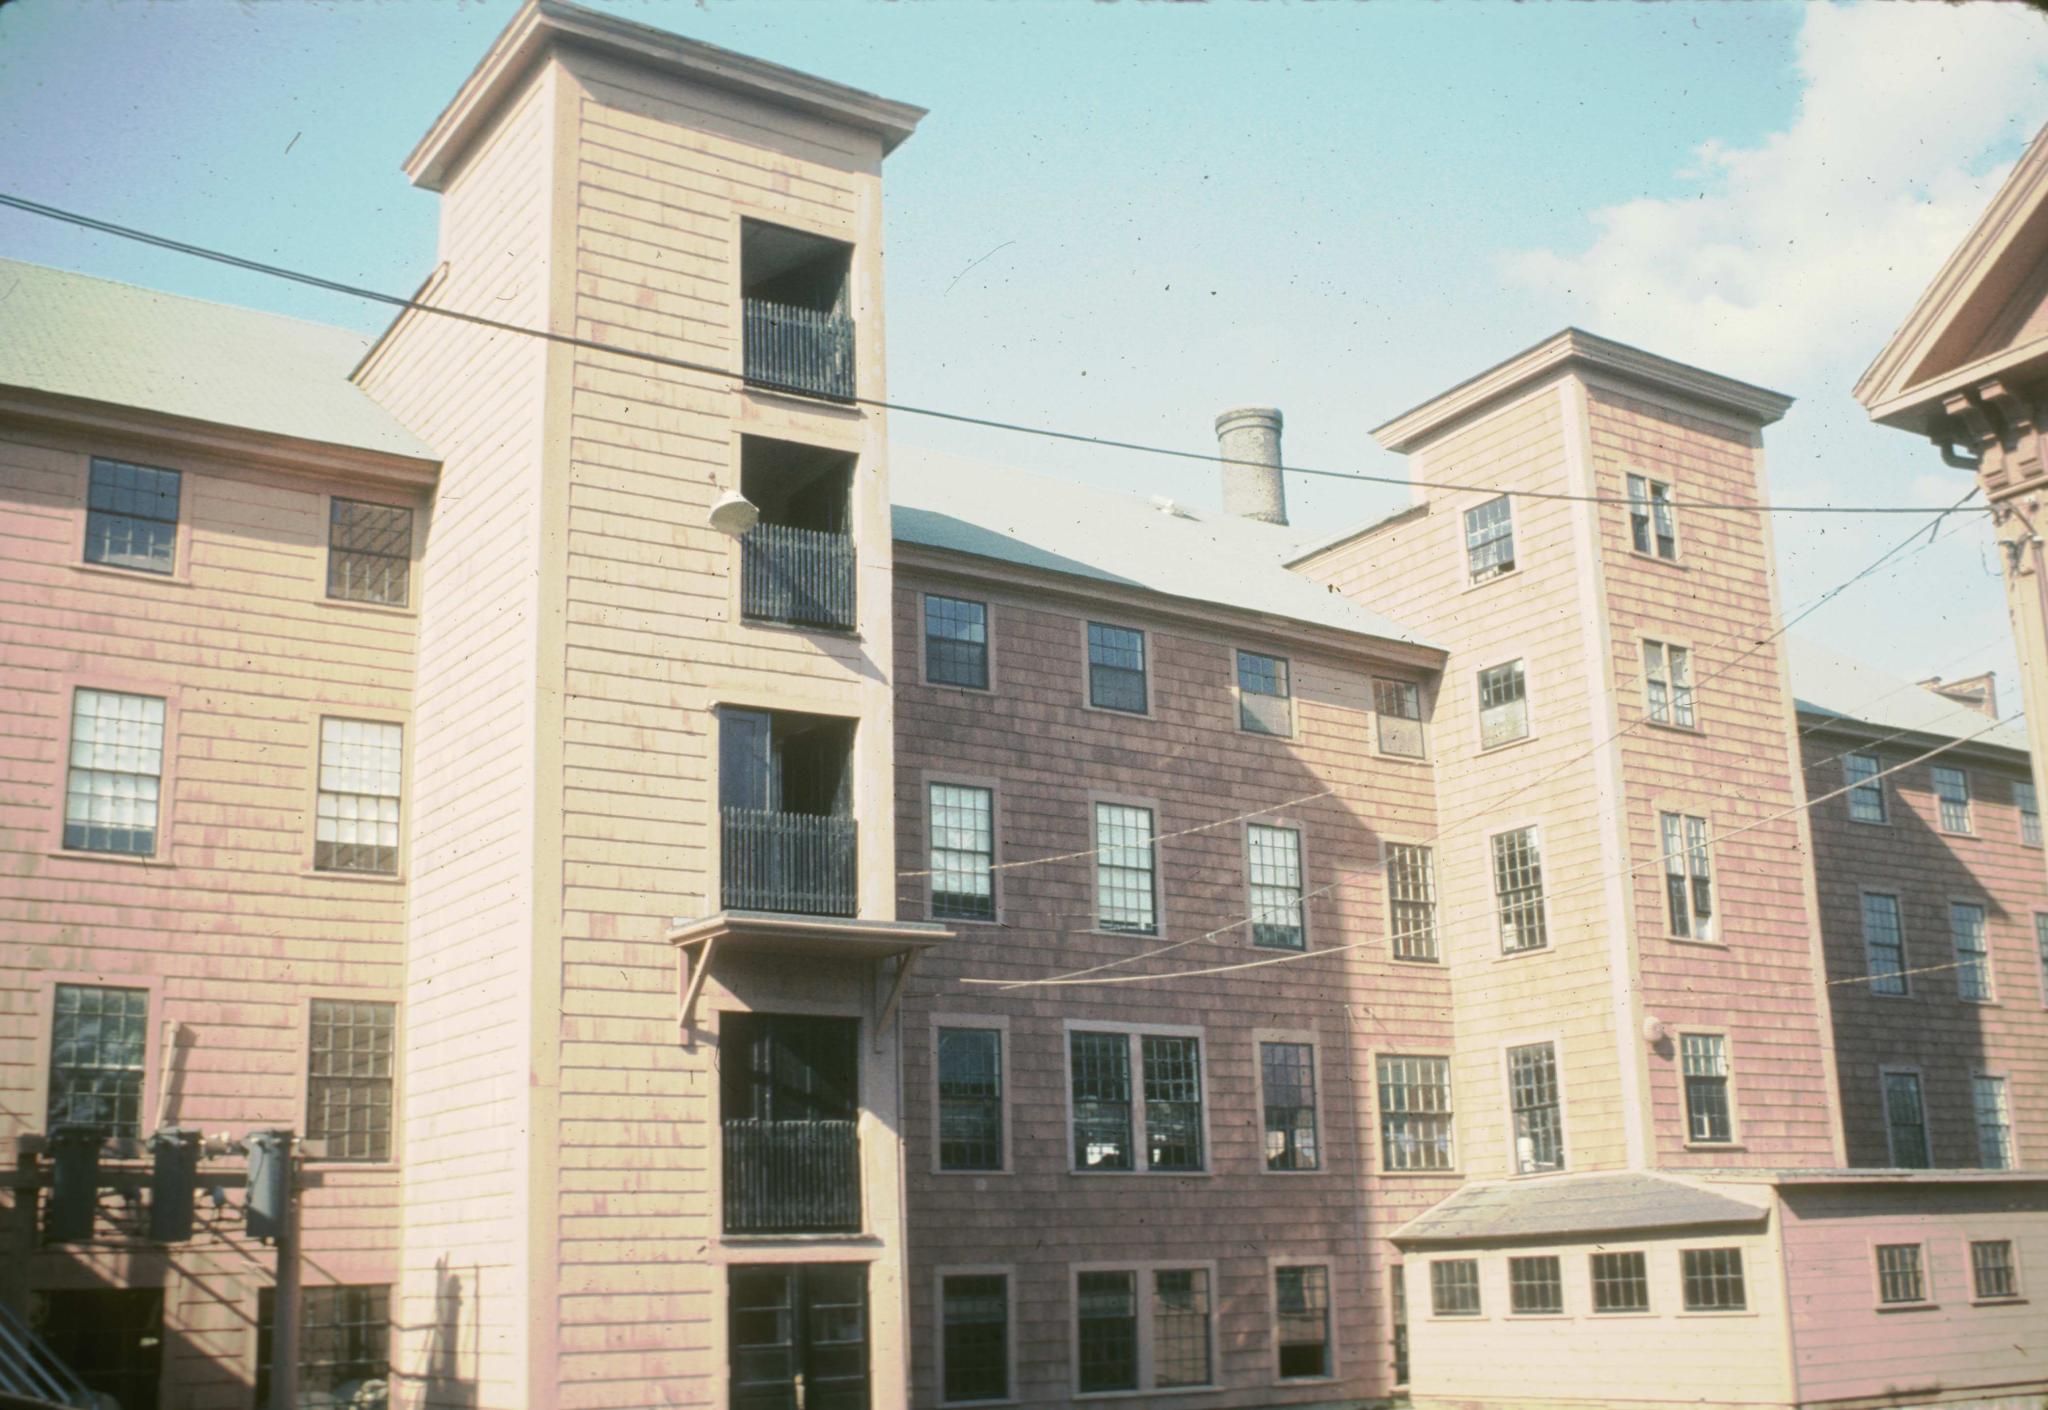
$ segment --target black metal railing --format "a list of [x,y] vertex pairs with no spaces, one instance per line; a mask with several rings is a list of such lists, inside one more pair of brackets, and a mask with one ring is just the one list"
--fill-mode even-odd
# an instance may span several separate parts
[[851,400],[855,395],[854,322],[844,314],[799,307],[749,297],[743,299],[744,368],[746,381],[838,400]]
[[723,1123],[724,1226],[727,1232],[761,1234],[858,1231],[861,1227],[860,1160],[856,1121],[849,1120],[776,1122],[729,1120]]
[[722,809],[722,897],[725,908],[830,916],[854,916],[857,912],[857,827],[853,817],[812,815],[729,807]]
[[742,615],[754,620],[851,630],[856,624],[855,549],[850,535],[763,523],[750,530],[741,541]]

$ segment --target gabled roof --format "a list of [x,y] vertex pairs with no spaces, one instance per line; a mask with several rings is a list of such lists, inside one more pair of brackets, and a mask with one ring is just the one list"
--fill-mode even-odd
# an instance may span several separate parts
[[1230,609],[1419,646],[1433,646],[1408,629],[1284,567],[1306,537],[1302,531],[1177,504],[1171,513],[1148,499],[897,444],[890,453],[895,539],[899,542]]
[[0,259],[0,386],[147,411],[222,426],[425,460],[439,457],[348,378],[371,341],[354,332],[263,312],[193,299],[30,263]]
[[1943,739],[1974,737],[1973,744],[2011,750],[2024,755],[2030,747],[2024,725],[2017,721],[1994,726],[1991,719],[1921,685],[1894,676],[1856,660],[1815,639],[1794,632],[1788,639],[1787,649],[1793,693],[1799,712],[1869,725],[1884,733],[1908,732]]
[[1950,392],[1991,377],[2021,370],[2048,370],[2048,330],[2032,317],[2048,298],[2048,126],[2037,135],[1982,215],[1924,292],[1903,323],[1856,384],[1853,394],[1877,422],[1926,433],[1937,431],[1943,418],[1941,403]]
[[1571,1237],[1640,1231],[1764,1223],[1768,1209],[1666,1176],[1644,1172],[1616,1172],[1469,1184],[1390,1235],[1396,1243],[1460,1242],[1549,1237]]

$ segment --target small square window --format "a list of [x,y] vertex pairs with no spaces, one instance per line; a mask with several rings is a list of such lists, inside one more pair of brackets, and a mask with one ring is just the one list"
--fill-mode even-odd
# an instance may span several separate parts
[[2017,1298],[2019,1291],[2013,1244],[2008,1240],[1973,1241],[1970,1245],[1974,1296],[1980,1300]]
[[413,510],[403,507],[357,501],[336,497],[331,500],[329,558],[327,595],[332,599],[401,607],[407,605],[413,533]]
[[1091,622],[1087,626],[1089,665],[1089,703],[1097,708],[1144,715],[1148,709],[1148,691],[1145,636],[1141,631]]
[[1511,1312],[1523,1315],[1555,1315],[1564,1312],[1560,1259],[1555,1256],[1512,1257],[1508,1261]]
[[1593,1253],[1590,1258],[1593,1311],[1597,1314],[1615,1314],[1649,1311],[1650,1302],[1645,1253],[1640,1250],[1609,1253]]
[[1247,732],[1290,737],[1293,733],[1290,669],[1288,660],[1241,650],[1237,654],[1240,727]]
[[179,518],[182,476],[180,472],[96,458],[90,461],[84,556],[86,562],[166,575],[174,573]]
[[1687,1311],[1740,1311],[1746,1309],[1746,1293],[1741,1250],[1736,1248],[1684,1249],[1681,1254],[1684,1306]]
[[1523,661],[1517,660],[1479,672],[1478,683],[1482,748],[1490,748],[1527,737],[1530,732]]
[[989,686],[987,609],[984,603],[930,594],[924,597],[925,645],[925,676],[926,682],[986,690]]
[[1374,679],[1375,708],[1379,748],[1382,753],[1398,757],[1421,758],[1426,753],[1420,701],[1420,686],[1414,682]]
[[1920,1244],[1879,1245],[1875,1249],[1881,1302],[1885,1304],[1920,1303],[1927,1299]]
[[1478,1264],[1476,1259],[1438,1259],[1431,1262],[1432,1311],[1439,1316],[1480,1316],[1482,1311],[1478,1275]]

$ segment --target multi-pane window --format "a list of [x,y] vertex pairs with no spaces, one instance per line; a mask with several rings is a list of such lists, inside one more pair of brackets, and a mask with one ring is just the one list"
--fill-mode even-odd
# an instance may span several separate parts
[[942,1171],[999,1170],[1003,1167],[1004,1148],[1002,1035],[999,1029],[941,1028],[937,1030],[937,1091],[939,1106],[939,1164]]
[[1454,1168],[1454,1124],[1449,1059],[1440,1057],[1381,1056],[1377,1075],[1384,1170],[1450,1170]]
[[1979,1167],[1988,1170],[2005,1170],[2013,1167],[2012,1135],[2006,1078],[1979,1074],[1972,1077],[1973,1112],[1977,1134]]
[[1524,1174],[1561,1169],[1565,1165],[1557,1068],[1554,1045],[1547,1042],[1508,1048],[1507,1055],[1509,1085],[1515,1147],[1515,1170]]
[[1938,819],[1941,830],[1957,833],[1968,833],[1972,831],[1971,812],[1971,795],[1967,773],[1964,769],[1936,766],[1932,770],[1938,805]]
[[1438,1316],[1478,1316],[1482,1311],[1476,1259],[1434,1259],[1430,1265],[1431,1277],[1432,1311]]
[[994,865],[994,794],[987,788],[933,782],[929,790],[931,901],[932,916],[945,919],[993,920],[996,916]]
[[55,986],[49,1081],[47,1130],[62,1124],[80,1124],[102,1128],[113,1138],[139,1138],[148,1031],[148,992],[140,989],[59,984]]
[[1931,1163],[1921,1083],[1919,1074],[1908,1072],[1886,1072],[1881,1075],[1882,1095],[1891,1166],[1899,1168],[1928,1168]]
[[1650,1305],[1649,1288],[1645,1253],[1641,1251],[1610,1252],[1590,1255],[1590,1268],[1593,1311],[1597,1314],[1648,1312]]
[[924,597],[925,647],[925,681],[985,690],[989,686],[987,608],[983,603],[930,594]]
[[1429,847],[1401,844],[1387,844],[1387,870],[1390,905],[1391,945],[1394,958],[1435,962],[1440,958],[1436,924],[1436,905],[1432,853]]
[[[1076,1031],[1070,1034],[1070,1066],[1074,1169],[1082,1171],[1198,1171],[1205,1168],[1200,1041],[1194,1036]],[[1142,1138],[1133,1146],[1133,1067],[1142,1077]],[[1143,1165],[1137,1165],[1135,1151],[1143,1150]]]
[[84,556],[86,562],[169,575],[174,572],[182,477],[178,471],[94,458],[90,464]]
[[1540,849],[1536,828],[1528,827],[1495,835],[1491,840],[1492,868],[1502,953],[1517,953],[1547,947],[1547,934]]
[[1513,1313],[1525,1315],[1561,1314],[1564,1310],[1560,1258],[1552,1256],[1511,1257],[1508,1261],[1510,1308]]
[[1994,994],[1987,936],[1985,907],[1974,903],[1952,902],[1950,907],[1952,932],[1956,957],[1956,982],[1959,999],[1990,1002]]
[[1878,776],[1884,771],[1878,756],[1864,753],[1850,753],[1843,756],[1845,779],[1850,819],[1855,822],[1881,824],[1888,823],[1888,807],[1884,783]]
[[1321,1265],[1275,1267],[1275,1300],[1277,1331],[1277,1375],[1283,1379],[1322,1377],[1331,1374],[1329,1347],[1330,1288],[1328,1267]]
[[1524,664],[1520,659],[1479,672],[1478,685],[1482,748],[1489,748],[1526,737],[1529,731]]
[[1689,648],[1648,640],[1643,643],[1646,707],[1649,720],[1689,729],[1696,726]]
[[1314,1052],[1310,1044],[1290,1042],[1265,1042],[1260,1044],[1264,1113],[1266,1169],[1277,1171],[1317,1170],[1320,1165],[1316,1110]]
[[1078,1365],[1078,1390],[1085,1393],[1138,1389],[1139,1379],[1136,1273],[1126,1271],[1084,1272],[1077,1275]]
[[1862,920],[1870,993],[1903,997],[1909,992],[1900,904],[1897,897],[1878,893],[1864,893],[1861,898]]
[[311,1005],[307,1135],[327,1142],[327,1159],[389,1161],[392,1153],[392,1116],[395,1079],[395,1004],[384,1002],[313,999]]
[[316,869],[395,874],[398,862],[402,745],[402,727],[391,723],[327,718],[321,720],[315,848]]
[[[302,1407],[349,1405],[374,1397],[390,1375],[390,1288],[385,1285],[305,1285],[299,1290],[298,1405]],[[276,1299],[272,1287],[258,1293],[256,1405],[270,1405],[270,1385],[276,1340]]]
[[1682,1034],[1681,1039],[1681,1063],[1688,1122],[1688,1140],[1697,1143],[1725,1143],[1733,1140],[1731,1107],[1729,1097],[1729,1067],[1726,1037],[1716,1034]]
[[156,853],[164,748],[165,702],[162,698],[80,688],[75,692],[66,791],[63,844],[66,849],[148,856]]
[[1696,816],[1667,813],[1659,815],[1669,921],[1673,936],[1709,940],[1714,938],[1712,891],[1706,820]]
[[1927,1300],[1921,1245],[1917,1243],[1877,1245],[1875,1249],[1880,1297],[1880,1301],[1885,1304],[1918,1303]]
[[1250,898],[1253,943],[1258,946],[1298,950],[1306,947],[1301,835],[1297,829],[1253,824],[1247,827]]
[[1637,552],[1669,560],[1676,559],[1675,517],[1669,485],[1631,474],[1627,479],[1632,545]]
[[2030,783],[2014,783],[2013,788],[2015,805],[2018,812],[2021,838],[2024,845],[2038,847],[2043,845],[2043,834],[2038,799],[2034,786]]
[[1684,1308],[1688,1311],[1740,1311],[1746,1309],[1746,1293],[1741,1250],[1737,1248],[1682,1249],[1681,1264]]
[[1970,1247],[1974,1297],[1980,1300],[2010,1298],[2018,1296],[2018,1281],[2012,1243],[2008,1240],[1971,1241]]
[[1009,1314],[1008,1279],[1003,1273],[946,1275],[941,1280],[943,1401],[957,1403],[1006,1399],[1009,1394],[1008,1322]]
[[1407,1386],[1410,1377],[1409,1336],[1408,1331],[1405,1265],[1396,1264],[1390,1269],[1391,1351],[1393,1383],[1398,1386]]
[[1148,710],[1148,696],[1144,634],[1138,630],[1090,622],[1087,627],[1089,662],[1089,703],[1098,708],[1142,714]]
[[1245,731],[1289,737],[1293,732],[1290,674],[1289,662],[1282,658],[1240,650],[1236,653],[1240,724]]
[[1419,758],[1425,756],[1420,685],[1411,682],[1375,679],[1374,690],[1379,748],[1383,754]]
[[334,599],[403,607],[407,604],[413,532],[413,511],[409,508],[335,498],[331,502],[327,596]]
[[1159,1387],[1205,1386],[1211,1382],[1210,1333],[1211,1314],[1209,1276],[1207,1269],[1164,1269],[1155,1271],[1152,1332],[1154,1384]]
[[1099,929],[1112,932],[1150,934],[1157,932],[1153,814],[1149,808],[1098,802],[1094,808]]
[[1466,511],[1464,518],[1470,582],[1479,583],[1510,572],[1516,567],[1510,497],[1503,495]]

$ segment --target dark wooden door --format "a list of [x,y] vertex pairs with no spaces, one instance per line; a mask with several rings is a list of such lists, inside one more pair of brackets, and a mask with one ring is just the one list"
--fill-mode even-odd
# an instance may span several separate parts
[[740,1265],[728,1270],[729,1352],[732,1410],[870,1410],[866,1264]]

